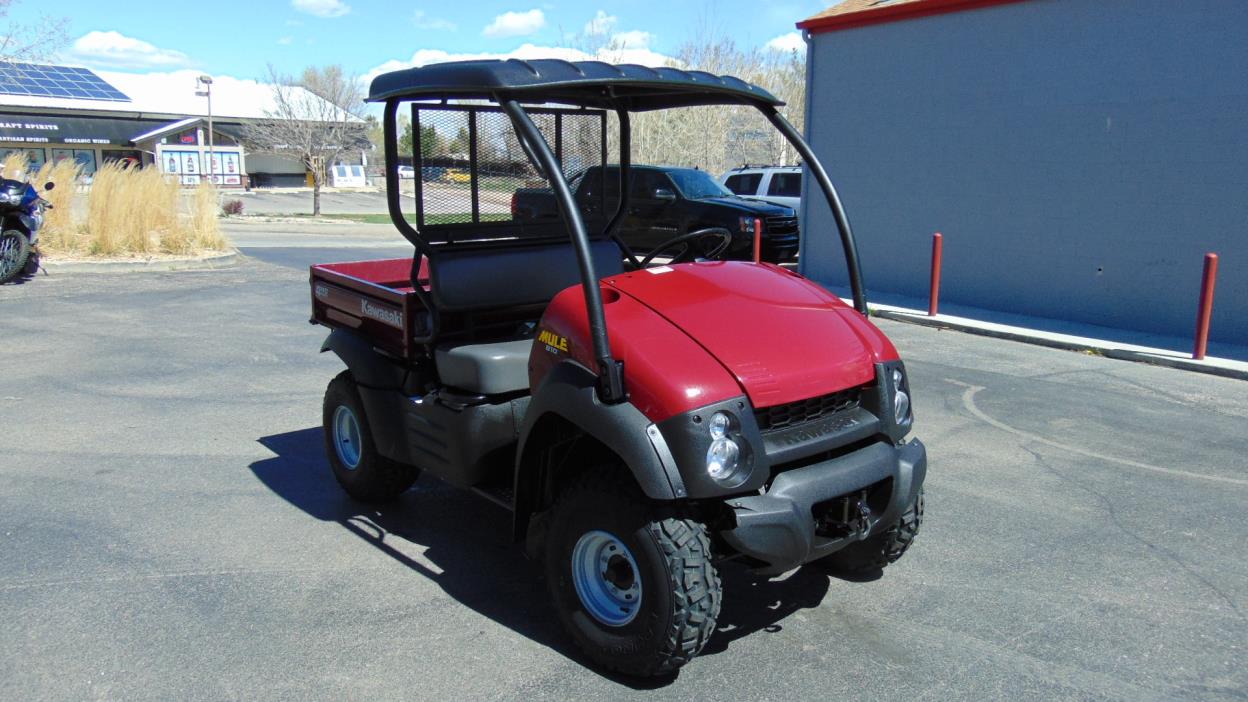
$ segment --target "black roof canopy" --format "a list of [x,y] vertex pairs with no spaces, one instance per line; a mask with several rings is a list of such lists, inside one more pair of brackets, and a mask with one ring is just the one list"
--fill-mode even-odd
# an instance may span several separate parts
[[733,77],[671,68],[653,68],[631,64],[614,65],[596,61],[572,62],[550,59],[524,61],[511,59],[466,61],[435,64],[383,74],[372,80],[368,101],[379,102],[394,99],[486,99],[501,95],[510,95],[523,102],[551,102],[585,107],[622,108],[635,111],[702,105],[745,104],[778,106],[784,103],[764,89]]

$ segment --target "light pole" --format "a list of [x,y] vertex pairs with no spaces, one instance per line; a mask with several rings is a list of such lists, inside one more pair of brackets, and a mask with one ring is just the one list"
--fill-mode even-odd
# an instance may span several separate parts
[[[214,79],[207,75],[202,75],[197,78],[197,87],[196,96],[205,96],[207,99],[208,139],[208,162],[207,166],[208,176],[208,182],[212,185],[214,172],[212,159],[214,148],[213,121],[211,99],[211,87]],[[202,90],[198,88],[202,85]]]

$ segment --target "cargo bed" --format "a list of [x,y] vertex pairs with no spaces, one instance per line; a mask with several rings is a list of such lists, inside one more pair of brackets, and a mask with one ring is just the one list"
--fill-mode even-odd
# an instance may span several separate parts
[[[421,354],[422,338],[428,335],[429,313],[413,286],[411,278],[413,258],[402,258],[319,264],[310,267],[310,281],[312,296],[312,322],[331,328],[345,328],[358,331],[378,348],[396,356],[411,360]],[[428,292],[428,274],[427,259],[422,259],[417,281],[423,292]]]

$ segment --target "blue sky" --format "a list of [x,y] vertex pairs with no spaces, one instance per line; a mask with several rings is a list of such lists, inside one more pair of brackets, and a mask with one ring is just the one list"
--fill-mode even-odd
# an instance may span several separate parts
[[393,3],[376,0],[262,0],[162,5],[156,8],[146,3],[102,3],[97,0],[60,0],[52,4],[23,1],[12,8],[11,15],[16,22],[35,22],[40,14],[68,17],[68,44],[60,57],[65,61],[98,69],[137,72],[164,72],[188,69],[241,78],[263,78],[270,63],[282,73],[296,73],[308,65],[342,64],[348,71],[366,75],[407,65],[477,55],[519,54],[533,58],[570,45],[574,36],[591,30],[627,49],[625,60],[645,61],[672,54],[703,25],[748,46],[794,46],[794,23],[825,8],[836,0],[691,0],[636,0],[628,3],[487,1]]

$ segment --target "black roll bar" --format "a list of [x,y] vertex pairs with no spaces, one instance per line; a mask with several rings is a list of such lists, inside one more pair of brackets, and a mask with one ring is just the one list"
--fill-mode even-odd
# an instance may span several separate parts
[[403,214],[401,206],[398,171],[393,165],[398,163],[397,112],[399,101],[395,99],[386,101],[383,116],[384,154],[386,160],[385,177],[388,212],[393,223],[403,236],[416,247],[418,254],[430,255],[432,250],[407,220]]
[[773,106],[760,104],[757,109],[779,130],[798,152],[818,183],[831,209],[838,228],[845,257],[853,299],[854,308],[862,314],[867,316],[868,310],[861,275],[860,264],[855,241],[850,225],[837,192],[829,177],[809,146],[799,133]]
[[422,256],[427,258],[433,251],[405,218],[402,211],[400,197],[398,171],[393,165],[398,163],[397,116],[399,101],[392,98],[385,103],[383,118],[384,152],[386,165],[385,172],[388,210],[393,223],[403,236],[411,242],[415,248],[410,275],[413,292],[429,313],[428,328],[424,334],[413,334],[413,340],[418,343],[427,343],[436,338],[439,328],[439,319],[432,301],[419,283],[419,272]]
[[[625,215],[630,202],[629,174],[631,167],[631,123],[628,111],[623,109],[616,109],[620,128],[620,158],[618,166],[619,184],[619,195],[618,204],[615,212],[604,229],[604,234],[616,241],[621,247],[634,267],[640,268],[641,264],[630,247],[617,233]],[[606,180],[604,162],[604,186]]]
[[598,393],[601,400],[610,403],[623,402],[626,398],[623,380],[623,364],[611,356],[601,292],[591,253],[586,227],[561,167],[547,142],[528,114],[516,100],[499,96],[496,100],[508,115],[521,142],[527,141],[533,155],[546,173],[553,190],[578,258],[594,355],[598,365]]

